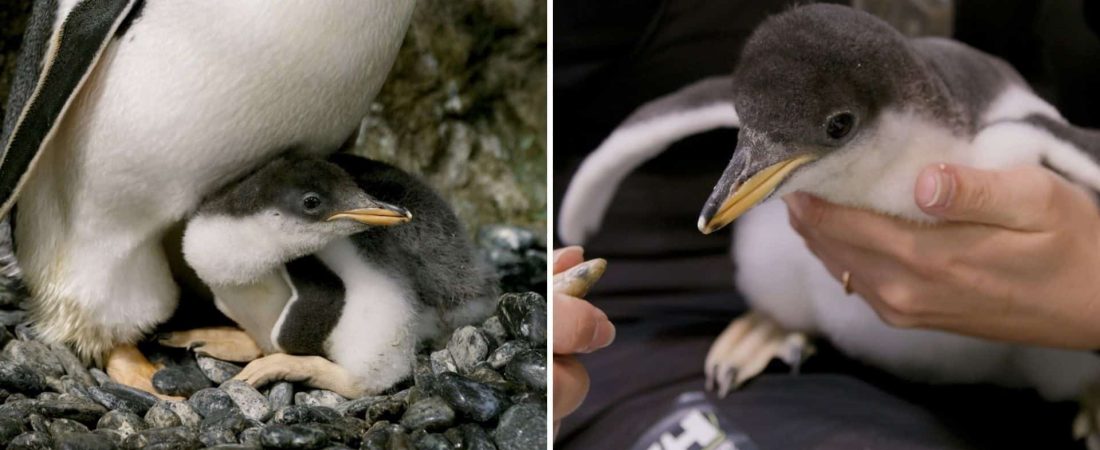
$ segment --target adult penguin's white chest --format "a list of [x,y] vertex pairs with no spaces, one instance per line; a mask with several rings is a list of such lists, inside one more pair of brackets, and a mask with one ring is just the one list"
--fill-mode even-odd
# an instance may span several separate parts
[[[192,211],[203,196],[287,149],[317,153],[333,151],[353,133],[392,66],[416,2],[409,0],[146,0],[128,29],[107,48],[53,132],[19,198],[15,235],[20,263],[35,293],[41,333],[55,342],[73,342],[87,354],[97,354],[115,341],[133,341],[139,333],[169,316],[175,304],[176,290],[159,242],[165,231]],[[59,18],[78,1],[61,0]]]
[[73,203],[111,208],[111,198],[124,198],[131,203],[141,197],[154,199],[173,215],[189,210],[203,193],[277,152],[293,146],[309,152],[335,149],[355,128],[385,78],[400,43],[414,2],[407,0],[292,0],[178,1],[148,0],[127,32],[110,45],[45,152],[63,160],[77,161]]

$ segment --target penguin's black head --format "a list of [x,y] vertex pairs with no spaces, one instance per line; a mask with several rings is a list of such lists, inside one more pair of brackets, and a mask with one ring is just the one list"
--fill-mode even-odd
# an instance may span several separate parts
[[404,208],[379,201],[360,188],[348,173],[335,164],[321,159],[297,157],[284,157],[274,161],[225,190],[203,205],[198,215],[220,215],[238,218],[263,218],[263,222],[275,225],[280,231],[333,236],[353,234],[370,226],[392,226],[412,220],[411,213]]
[[705,206],[699,221],[700,231],[709,233],[721,228],[777,190],[795,171],[863,139],[884,108],[925,90],[926,78],[906,39],[886,23],[866,13],[843,6],[817,4],[796,8],[768,19],[759,26],[745,45],[733,77],[732,99],[741,123],[737,146],[732,159]]

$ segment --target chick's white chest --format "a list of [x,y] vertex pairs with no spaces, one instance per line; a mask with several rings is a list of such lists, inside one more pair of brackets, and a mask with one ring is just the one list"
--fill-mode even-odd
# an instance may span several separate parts
[[[789,329],[823,335],[846,354],[910,379],[929,382],[993,382],[1004,385],[1036,387],[1046,398],[1069,399],[1100,374],[1100,365],[1092,354],[1007,344],[936,331],[895,328],[885,324],[863,300],[848,296],[787,223],[788,212],[777,196],[738,219],[733,252],[737,263],[736,283],[755,310],[765,313]],[[1095,163],[1071,164],[1081,159],[1081,154],[1041,130],[1021,123],[999,123],[984,128],[972,139],[956,136],[913,115],[886,113],[876,134],[841,153],[821,160],[828,170],[802,171],[790,179],[779,195],[802,189],[841,204],[871,209],[915,221],[932,221],[917,207],[913,193],[919,171],[930,164],[945,162],[994,169],[1051,161],[1067,161],[1068,175],[1096,188],[1098,183],[1088,181],[1100,177]]]

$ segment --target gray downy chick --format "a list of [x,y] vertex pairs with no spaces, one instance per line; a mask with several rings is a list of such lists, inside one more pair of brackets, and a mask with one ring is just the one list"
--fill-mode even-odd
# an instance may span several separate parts
[[255,360],[237,377],[256,385],[279,379],[302,381],[351,397],[382,391],[411,374],[416,344],[445,335],[455,327],[479,321],[490,313],[496,297],[495,283],[480,264],[465,231],[447,203],[418,178],[384,163],[347,155],[338,155],[325,159],[282,157],[207,200],[188,224],[184,238],[184,257],[214,293],[217,307],[239,324],[268,356]]

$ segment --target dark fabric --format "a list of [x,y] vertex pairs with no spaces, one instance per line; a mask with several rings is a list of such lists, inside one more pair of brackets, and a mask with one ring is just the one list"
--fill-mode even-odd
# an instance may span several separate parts
[[[702,365],[709,344],[745,307],[732,283],[734,268],[729,258],[730,234],[702,235],[695,229],[695,219],[736,144],[736,132],[722,131],[696,136],[677,144],[627,178],[614,199],[601,231],[587,244],[587,257],[606,257],[610,262],[606,276],[588,298],[607,312],[619,331],[614,346],[581,358],[593,378],[587,402],[562,425],[556,447],[566,449],[629,448],[681,393],[703,389]],[[1069,432],[1076,405],[1044,403],[1033,392],[980,386],[932,387],[902,382],[826,350],[809,361],[800,376],[787,376],[788,368],[774,362],[765,376],[723,400],[712,399],[737,428],[747,433],[760,449],[838,448],[1075,448]],[[728,73],[743,42],[761,18],[789,7],[786,1],[717,1],[687,0],[590,2],[573,0],[555,2],[554,204],[558,204],[579,162],[629,113],[644,102],[706,76]],[[1100,122],[1098,83],[1100,44],[1084,23],[1080,1],[962,0],[958,4],[955,27],[961,40],[1009,61],[1075,124],[1093,126]]]

